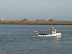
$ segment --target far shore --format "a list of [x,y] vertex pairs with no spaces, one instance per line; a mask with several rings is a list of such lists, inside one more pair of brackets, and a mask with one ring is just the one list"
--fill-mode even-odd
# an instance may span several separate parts
[[22,25],[72,25],[72,21],[0,21],[0,24],[8,24],[9,26],[9,24]]

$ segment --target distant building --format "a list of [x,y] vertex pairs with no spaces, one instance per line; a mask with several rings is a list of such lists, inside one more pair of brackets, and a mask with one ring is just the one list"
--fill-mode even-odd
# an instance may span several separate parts
[[42,19],[37,19],[39,20],[35,20],[38,21],[46,21]]
[[4,21],[3,16],[1,21]]
[[24,19],[21,21],[30,21],[28,19]]
[[55,19],[50,19],[47,21],[58,21]]

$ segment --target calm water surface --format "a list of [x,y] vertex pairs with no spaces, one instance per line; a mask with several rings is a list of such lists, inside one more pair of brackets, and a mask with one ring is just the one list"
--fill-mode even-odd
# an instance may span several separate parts
[[46,33],[51,33],[50,28],[53,26],[49,25],[0,25],[0,54],[72,54],[72,25],[54,25],[54,26],[57,30],[57,32],[61,32],[62,34],[62,38],[60,39],[55,38],[43,37],[36,37],[37,34],[33,32],[36,31]]

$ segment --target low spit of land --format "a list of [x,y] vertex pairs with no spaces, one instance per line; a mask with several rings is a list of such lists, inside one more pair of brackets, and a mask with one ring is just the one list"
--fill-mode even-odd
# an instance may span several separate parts
[[72,21],[0,21],[0,24],[17,24],[30,25],[72,25]]

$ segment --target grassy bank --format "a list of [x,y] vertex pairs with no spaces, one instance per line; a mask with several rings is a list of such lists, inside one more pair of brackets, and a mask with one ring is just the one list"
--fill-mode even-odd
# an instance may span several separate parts
[[72,21],[0,21],[0,24],[18,24],[31,25],[72,25]]

